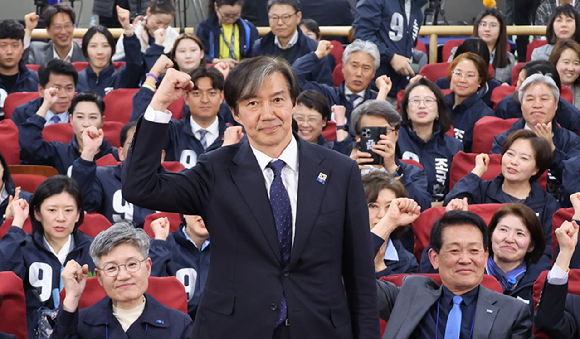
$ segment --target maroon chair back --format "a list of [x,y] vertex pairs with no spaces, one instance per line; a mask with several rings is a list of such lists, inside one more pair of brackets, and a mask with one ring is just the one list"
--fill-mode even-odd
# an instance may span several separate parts
[[[493,145],[494,137],[510,129],[513,124],[514,123],[519,120],[518,118],[506,119],[505,120],[494,116],[485,116],[476,122],[474,128],[473,136],[472,153],[478,154],[481,153],[490,153]],[[501,86],[497,88],[505,87],[506,86]]]
[[56,124],[52,124],[44,127],[42,132],[44,141],[49,142],[55,141],[63,143],[69,143],[72,139],[74,135],[74,131],[70,123],[58,123]]
[[26,304],[23,283],[21,279],[16,274],[11,271],[6,271],[4,272],[0,272],[0,294],[3,300],[2,306],[0,309],[0,332],[15,335],[17,339],[27,339]]
[[132,110],[132,101],[133,97],[138,90],[139,89],[133,88],[122,88],[113,90],[106,94],[103,99],[105,103],[105,113],[106,121],[117,121],[123,123],[123,126],[129,122]]
[[447,77],[450,63],[446,62],[442,62],[440,63],[430,64],[424,65],[418,74],[422,75],[433,82],[434,82],[438,79],[443,77]]
[[20,165],[19,142],[19,137],[18,128],[12,120],[6,118],[0,122],[0,151],[4,157],[8,165]]
[[534,49],[542,46],[547,44],[547,40],[540,40],[536,39],[527,45],[526,58],[526,62],[527,62],[531,61],[531,57]]
[[158,213],[151,214],[146,217],[143,228],[150,237],[154,238],[155,236],[151,228],[151,222],[159,218],[166,217],[170,220],[170,232],[175,232],[178,228],[181,223],[181,219],[179,214],[177,213],[160,212]]
[[343,69],[343,65],[341,61],[339,64],[337,59],[337,65],[334,69],[332,73],[334,84],[335,87],[339,87],[344,80],[344,75],[342,69]]
[[501,100],[508,96],[513,94],[515,91],[516,86],[499,86],[494,89],[493,88],[491,99],[493,106],[494,111],[496,111],[498,105]]
[[120,137],[121,131],[124,126],[123,122],[115,121],[105,121],[102,128],[104,133],[104,137],[112,146],[117,147],[121,147],[120,142]]
[[450,56],[451,56],[451,52],[454,47],[458,47],[465,39],[456,39],[452,40],[448,40],[443,46],[442,51],[442,59],[443,63],[448,61]]
[[10,119],[15,108],[30,101],[38,98],[39,96],[38,92],[13,92],[8,95],[5,100],[4,105],[4,119]]

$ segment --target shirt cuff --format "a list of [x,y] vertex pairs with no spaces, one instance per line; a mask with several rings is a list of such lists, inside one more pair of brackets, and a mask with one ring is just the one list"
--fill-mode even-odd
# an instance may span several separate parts
[[145,120],[147,120],[152,122],[161,123],[167,124],[171,120],[172,114],[170,111],[166,110],[165,112],[161,111],[157,111],[155,110],[150,106],[148,106],[144,115]]
[[548,282],[553,285],[563,285],[567,283],[568,281],[568,272],[563,271],[560,267],[555,264],[552,268],[548,274],[547,279]]
[[30,48],[29,47],[31,43],[31,39],[24,39],[24,49]]

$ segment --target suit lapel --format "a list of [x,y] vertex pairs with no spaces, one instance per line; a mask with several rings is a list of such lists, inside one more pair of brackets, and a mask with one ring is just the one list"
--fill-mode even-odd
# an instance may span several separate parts
[[44,59],[43,60],[47,61],[47,62],[54,59],[54,46],[52,41],[50,41],[47,46],[47,47],[45,51]]
[[442,288],[440,286],[436,289],[426,288],[419,288],[410,304],[407,321],[404,321],[396,338],[406,338],[410,337],[431,307],[439,298],[442,292]]
[[256,159],[247,141],[239,147],[241,148],[233,159],[235,165],[230,168],[231,174],[235,185],[237,186],[249,209],[263,233],[269,245],[277,259],[281,263],[281,256],[278,244],[276,228],[272,211],[270,205],[263,175]]
[[476,307],[475,320],[473,332],[473,338],[488,338],[500,308],[496,305],[497,301],[496,295],[482,285],[480,285],[480,289],[478,295],[478,299]]
[[[297,136],[298,143],[299,165],[299,171],[296,222],[294,240],[292,250],[290,267],[296,262],[304,248],[318,216],[327,185],[332,181],[331,168],[326,167],[321,164],[325,157],[317,150],[317,146],[312,145]],[[324,183],[317,181],[318,176],[322,173],[326,175]]]

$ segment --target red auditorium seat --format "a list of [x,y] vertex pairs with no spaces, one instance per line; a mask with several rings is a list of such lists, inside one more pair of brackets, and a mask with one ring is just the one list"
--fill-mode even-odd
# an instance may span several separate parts
[[74,66],[78,73],[82,71],[88,67],[88,62],[72,62],[71,64]]
[[[580,269],[570,269],[568,277],[568,293],[578,295],[580,295]],[[547,277],[548,272],[547,270],[542,272],[536,281],[533,286],[533,295],[534,309],[537,310],[537,304],[540,298],[544,283]],[[535,329],[534,326],[534,334],[536,339],[550,339],[547,335]]]
[[540,40],[536,39],[527,45],[526,58],[526,62],[527,62],[531,61],[531,57],[534,49],[542,46],[547,44],[547,40]]
[[121,67],[126,65],[126,62],[122,61],[116,61],[118,62],[113,62],[113,67],[116,69],[120,69]]
[[183,98],[176,101],[170,105],[168,106],[168,110],[173,113],[172,114],[172,118],[174,119],[181,120],[184,118],[183,108],[184,110],[184,98]]
[[106,94],[104,98],[105,106],[105,113],[106,121],[117,121],[126,124],[128,123],[131,115],[132,109],[132,101],[134,94],[140,89],[132,88],[125,88],[121,89],[116,89]]
[[8,95],[5,100],[4,105],[4,119],[10,119],[15,108],[21,105],[30,101],[38,98],[39,96],[38,92],[13,92]]
[[513,94],[515,91],[516,87],[514,86],[499,86],[495,88],[494,88],[492,92],[491,100],[493,104],[493,110],[496,111],[498,105],[501,101],[503,99],[508,96]]
[[330,52],[335,58],[337,64],[342,63],[342,58],[344,50],[344,48],[342,44],[338,41],[334,40],[331,40],[330,42],[333,47]]
[[564,221],[571,221],[574,214],[574,210],[571,206],[570,208],[561,208],[556,211],[553,216],[552,231],[552,263],[556,262],[554,257],[555,251],[558,246],[558,242],[555,233],[556,229],[560,227]]
[[[6,234],[12,225],[13,219],[14,218],[7,218],[4,222],[0,227],[0,242],[2,238],[2,237]],[[27,217],[23,226],[23,229],[25,233],[32,233],[32,225],[30,221],[30,217]]]
[[561,92],[560,97],[565,100],[572,104],[574,103],[574,97],[572,92],[569,86],[563,85],[562,84],[562,88]]
[[328,121],[326,125],[326,126],[321,133],[328,141],[334,141],[336,138],[336,122],[332,121]]
[[155,236],[151,228],[151,222],[159,218],[166,217],[170,220],[170,232],[175,232],[178,228],[181,223],[181,219],[179,214],[175,213],[159,212],[160,213],[149,214],[145,219],[143,228],[152,239]]
[[3,300],[0,310],[0,332],[15,335],[17,339],[27,339],[26,304],[23,283],[21,279],[14,273],[10,271],[3,272],[0,272],[0,294]]
[[442,52],[442,59],[443,63],[448,61],[451,54],[451,52],[454,47],[458,47],[465,39],[455,39],[453,40],[449,40],[443,45]]
[[59,123],[57,124],[52,124],[44,127],[42,132],[44,141],[49,142],[53,141],[57,141],[63,143],[68,143],[73,139],[74,133],[71,123]]
[[426,46],[421,40],[417,40],[417,46],[416,44],[415,49],[423,52],[427,54],[428,54]]
[[105,121],[102,128],[104,133],[104,137],[112,146],[116,147],[120,147],[120,136],[121,130],[124,126],[123,122],[115,121]]
[[337,65],[333,71],[332,76],[334,81],[334,85],[335,87],[339,87],[344,80],[344,75],[342,69],[343,69],[343,65],[341,61],[339,64],[337,59]]
[[511,85],[514,86],[516,86],[520,71],[522,67],[525,63],[523,62],[518,62],[512,69],[512,81]]
[[34,192],[39,185],[46,179],[46,177],[38,174],[11,174],[12,178],[17,188],[19,186],[25,191],[30,192]]
[[19,144],[19,139],[18,128],[11,119],[5,119],[0,122],[0,151],[4,157],[8,165],[20,165]]
[[447,77],[450,63],[446,62],[440,62],[442,63],[429,64],[425,65],[420,71],[419,74],[422,75],[433,82],[442,77]]
[[[187,314],[187,296],[183,285],[175,276],[163,277],[151,277],[149,279],[149,285],[146,291],[149,294],[158,301],[164,305],[183,312]],[[79,301],[79,309],[88,308],[106,296],[106,294],[103,288],[99,283],[96,277],[91,277],[87,279],[87,283],[84,291]],[[66,291],[64,288],[60,293],[60,300],[63,301],[66,295]]]
[[178,161],[165,161],[161,163],[161,164],[165,170],[173,172],[179,172],[185,169],[185,166]]
[[115,166],[119,164],[120,162],[117,161],[112,154],[108,154],[96,160],[96,165],[99,166]]
[[[479,154],[473,153],[467,153],[460,151],[454,156],[449,175],[450,179],[450,191],[456,183],[472,171],[475,166],[475,157]],[[502,156],[499,154],[490,154],[490,161],[487,172],[481,178],[485,180],[491,180],[501,173],[501,160]]]
[[414,160],[410,159],[401,159],[400,161],[407,164],[412,165],[413,165],[422,169],[424,169],[422,165],[418,162]]
[[31,64],[26,64],[26,66],[27,68],[36,72],[38,72],[41,65]]
[[[490,153],[493,143],[494,137],[510,129],[515,122],[519,120],[518,118],[506,119],[505,120],[494,116],[485,116],[476,122],[474,128],[473,136],[472,153],[478,154],[481,153]],[[495,89],[501,88],[499,87]]]
[[82,232],[86,235],[94,238],[102,231],[108,229],[112,225],[110,221],[103,215],[98,213],[89,213],[84,215],[83,223],[79,226],[78,230]]

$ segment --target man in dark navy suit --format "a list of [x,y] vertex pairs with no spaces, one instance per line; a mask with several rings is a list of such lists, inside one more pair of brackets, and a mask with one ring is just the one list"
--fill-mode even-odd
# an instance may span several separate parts
[[295,111],[299,88],[297,79],[286,61],[263,56],[242,61],[229,75],[224,88],[225,98],[237,121],[244,127],[248,140],[204,154],[195,166],[180,173],[158,173],[158,158],[171,115],[165,108],[193,88],[189,75],[170,69],[139,123],[123,173],[123,193],[126,199],[138,205],[159,210],[201,215],[211,235],[212,255],[209,274],[197,315],[193,337],[204,338],[375,338],[379,337],[378,314],[366,201],[357,164],[341,154],[310,144],[292,133],[292,115]]

